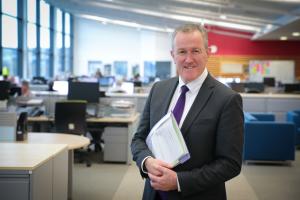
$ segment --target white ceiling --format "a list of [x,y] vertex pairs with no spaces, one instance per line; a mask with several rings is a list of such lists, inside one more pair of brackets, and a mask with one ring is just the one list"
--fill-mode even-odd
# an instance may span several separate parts
[[[108,23],[113,23],[136,27],[162,31],[170,31],[180,24],[187,22],[194,22],[203,23],[207,26],[219,27],[227,29],[242,31],[235,35],[243,37],[243,32],[249,32],[253,33],[252,39],[257,40],[279,40],[280,36],[285,36],[290,40],[300,40],[300,36],[296,37],[291,35],[294,32],[300,32],[300,0],[201,0],[108,0],[46,0],[47,2],[75,15],[87,18],[99,20]],[[232,33],[227,31],[226,35]]]

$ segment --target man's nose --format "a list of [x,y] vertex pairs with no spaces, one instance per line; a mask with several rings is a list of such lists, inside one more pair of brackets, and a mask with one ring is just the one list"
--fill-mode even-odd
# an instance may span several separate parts
[[192,53],[187,53],[186,55],[185,62],[188,62],[189,63],[193,61],[193,57]]

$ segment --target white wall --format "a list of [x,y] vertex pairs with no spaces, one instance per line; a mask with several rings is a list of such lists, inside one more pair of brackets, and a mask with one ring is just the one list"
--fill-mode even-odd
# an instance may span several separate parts
[[[166,33],[142,30],[137,30],[136,28],[132,28],[108,24],[105,25],[96,21],[75,17],[74,24],[74,74],[79,75],[88,74],[88,61],[94,61],[99,60],[108,65],[114,61],[128,61],[129,63],[137,63],[142,67],[144,61],[173,61],[170,54],[171,44],[171,34]],[[175,75],[175,67],[172,65],[172,75]]]

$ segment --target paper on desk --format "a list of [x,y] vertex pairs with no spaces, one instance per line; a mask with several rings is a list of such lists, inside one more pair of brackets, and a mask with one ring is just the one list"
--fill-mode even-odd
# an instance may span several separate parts
[[175,119],[171,112],[166,115],[158,122],[155,125],[151,130],[146,140],[148,147],[156,158],[166,162],[172,165],[173,167],[188,160],[190,157],[189,153],[182,135]]

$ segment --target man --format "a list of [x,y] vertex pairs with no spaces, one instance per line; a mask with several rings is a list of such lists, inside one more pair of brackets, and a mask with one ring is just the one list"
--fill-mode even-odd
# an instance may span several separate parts
[[33,97],[33,95],[30,90],[29,82],[25,80],[23,80],[21,84],[21,96],[24,97],[29,98]]
[[[226,200],[225,182],[239,174],[241,169],[242,152],[243,144],[243,120],[242,101],[241,96],[214,79],[208,72],[206,68],[209,53],[208,46],[207,34],[205,30],[202,26],[194,24],[187,24],[176,29],[173,35],[173,41],[171,54],[176,65],[179,76],[165,81],[158,82],[154,84],[151,90],[144,109],[139,126],[136,133],[133,138],[131,146],[133,158],[140,170],[142,177],[146,178],[143,199],[146,200],[164,199],[173,200],[185,199],[194,200]],[[152,153],[148,148],[145,140],[151,129],[166,113],[175,111],[177,99],[181,99],[181,86],[187,85],[186,99],[181,119],[179,121],[179,125],[191,157],[184,163],[173,168],[168,164],[155,158]]]

